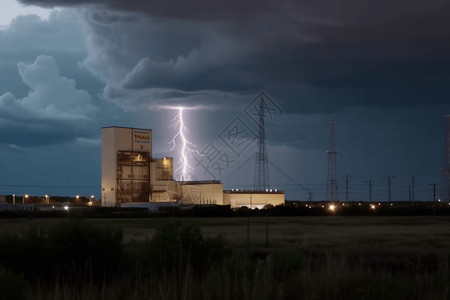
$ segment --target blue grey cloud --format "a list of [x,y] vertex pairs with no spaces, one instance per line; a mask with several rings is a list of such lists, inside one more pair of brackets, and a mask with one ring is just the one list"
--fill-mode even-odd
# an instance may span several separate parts
[[12,93],[7,93],[0,96],[0,143],[16,145],[46,145],[70,141],[80,137],[87,137],[92,136],[92,126],[96,123],[94,118],[97,114],[97,108],[93,105],[91,96],[85,91],[77,89],[75,81],[61,76],[54,58],[49,56],[39,56],[33,64],[20,63],[18,67],[20,75],[24,82],[29,88],[29,94],[22,98],[16,98]]

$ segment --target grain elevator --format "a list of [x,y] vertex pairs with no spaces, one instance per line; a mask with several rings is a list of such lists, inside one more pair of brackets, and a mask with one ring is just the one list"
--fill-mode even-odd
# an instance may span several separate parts
[[266,205],[284,205],[284,192],[258,192],[252,193],[248,191],[224,191],[222,182],[216,180],[204,181],[176,181],[173,177],[173,157],[153,158],[152,153],[152,130],[146,129],[112,126],[102,128],[102,185],[101,202],[103,207],[118,207],[138,205],[142,207],[144,204],[167,202],[189,204],[205,204],[228,205],[232,207],[252,206],[252,199],[256,208]]

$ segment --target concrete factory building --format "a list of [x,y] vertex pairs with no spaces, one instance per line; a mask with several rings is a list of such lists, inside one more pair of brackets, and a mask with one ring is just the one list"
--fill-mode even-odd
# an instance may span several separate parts
[[224,191],[221,181],[185,181],[181,182],[173,180],[173,157],[152,158],[152,130],[146,129],[119,127],[114,126],[102,128],[102,206],[107,207],[136,205],[141,206],[147,203],[154,203],[169,202],[187,204],[206,204],[229,205],[233,208],[243,206],[262,207],[266,205],[283,205],[285,200],[284,193],[280,191],[272,190],[266,192],[258,191],[244,191],[240,190]]

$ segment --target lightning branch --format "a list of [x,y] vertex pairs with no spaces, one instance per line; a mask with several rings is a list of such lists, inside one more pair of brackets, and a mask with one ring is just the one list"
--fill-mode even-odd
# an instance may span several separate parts
[[194,144],[189,141],[189,130],[186,126],[183,117],[183,108],[179,106],[177,115],[173,118],[171,124],[171,128],[176,128],[176,133],[170,143],[171,147],[170,151],[173,151],[179,143],[181,148],[180,153],[179,165],[175,171],[175,173],[179,174],[179,181],[191,181],[191,175],[194,169],[189,162],[189,158],[193,158],[194,154],[202,156],[196,149],[197,148]]

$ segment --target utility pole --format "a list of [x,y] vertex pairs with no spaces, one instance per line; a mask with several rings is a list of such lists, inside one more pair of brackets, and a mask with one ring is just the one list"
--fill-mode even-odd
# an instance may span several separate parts
[[369,203],[372,202],[372,189],[373,183],[374,183],[372,179],[370,179],[369,182]]
[[436,183],[431,184],[433,185],[433,214],[436,214]]
[[391,200],[391,181],[393,177],[394,176],[388,175],[387,179],[388,185],[388,201],[390,204]]
[[347,175],[344,176],[346,188],[346,200],[348,206],[349,198],[349,180],[351,176]]
[[411,202],[411,184],[408,188],[408,195],[410,207],[411,205],[412,207]]

